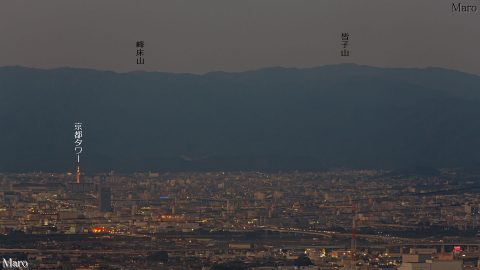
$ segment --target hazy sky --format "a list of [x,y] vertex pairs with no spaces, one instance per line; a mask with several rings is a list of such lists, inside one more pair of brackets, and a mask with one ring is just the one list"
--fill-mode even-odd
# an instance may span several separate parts
[[[401,67],[414,67],[437,66],[480,74],[480,11],[476,14],[456,14],[451,12],[452,1],[438,0],[237,0],[143,1],[139,0],[86,0],[76,1],[54,0],[31,1],[23,0],[5,0],[0,3],[0,66],[13,65],[47,68],[66,66],[121,71],[142,70],[201,73],[220,70],[227,71],[242,71],[271,66],[306,67],[348,62],[378,66]],[[350,57],[341,57],[341,32],[350,32]],[[145,40],[145,65],[136,65],[136,40]],[[480,5],[480,1],[465,0],[461,3]]]

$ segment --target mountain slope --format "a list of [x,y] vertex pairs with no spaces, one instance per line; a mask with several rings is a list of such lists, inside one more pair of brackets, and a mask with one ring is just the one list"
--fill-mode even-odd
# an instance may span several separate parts
[[82,165],[88,171],[193,170],[255,170],[318,169],[336,167],[369,168],[442,167],[477,166],[480,162],[480,77],[449,70],[435,68],[419,69],[387,69],[345,64],[306,69],[271,68],[241,73],[228,73],[218,72],[201,75],[136,72],[120,74],[111,72],[69,68],[42,70],[19,67],[0,67],[0,171],[70,171],[74,165],[73,144],[73,122],[80,121],[84,123],[85,151],[82,155]]

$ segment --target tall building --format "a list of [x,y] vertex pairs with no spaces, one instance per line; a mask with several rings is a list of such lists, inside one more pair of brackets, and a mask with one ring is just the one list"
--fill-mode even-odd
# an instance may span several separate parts
[[103,212],[110,212],[114,209],[112,209],[111,196],[111,189],[108,187],[101,187],[100,190],[100,210]]
[[77,165],[76,178],[76,183],[79,184],[80,184],[80,177],[81,173],[80,171],[80,167],[81,166]]

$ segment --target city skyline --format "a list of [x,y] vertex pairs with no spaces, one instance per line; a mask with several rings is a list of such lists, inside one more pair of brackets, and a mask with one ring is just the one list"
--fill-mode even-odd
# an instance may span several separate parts
[[58,0],[9,0],[0,2],[0,269],[17,270],[458,270],[480,270],[480,68],[479,1],[473,0],[237,0],[137,0],[70,1]]

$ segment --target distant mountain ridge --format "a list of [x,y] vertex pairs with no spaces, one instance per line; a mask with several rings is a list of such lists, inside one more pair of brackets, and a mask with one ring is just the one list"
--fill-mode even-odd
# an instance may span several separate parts
[[341,64],[304,69],[286,68],[270,68],[238,73],[214,72],[203,75],[144,72],[119,73],[84,69],[66,68],[47,70],[19,67],[0,67],[0,171],[69,171],[74,167],[73,142],[73,122],[84,122],[85,136],[82,163],[86,171],[114,171],[243,170],[315,170],[335,167],[362,168],[461,167],[465,166],[480,167],[480,76],[439,68],[412,69],[406,68],[380,68],[350,64]]

